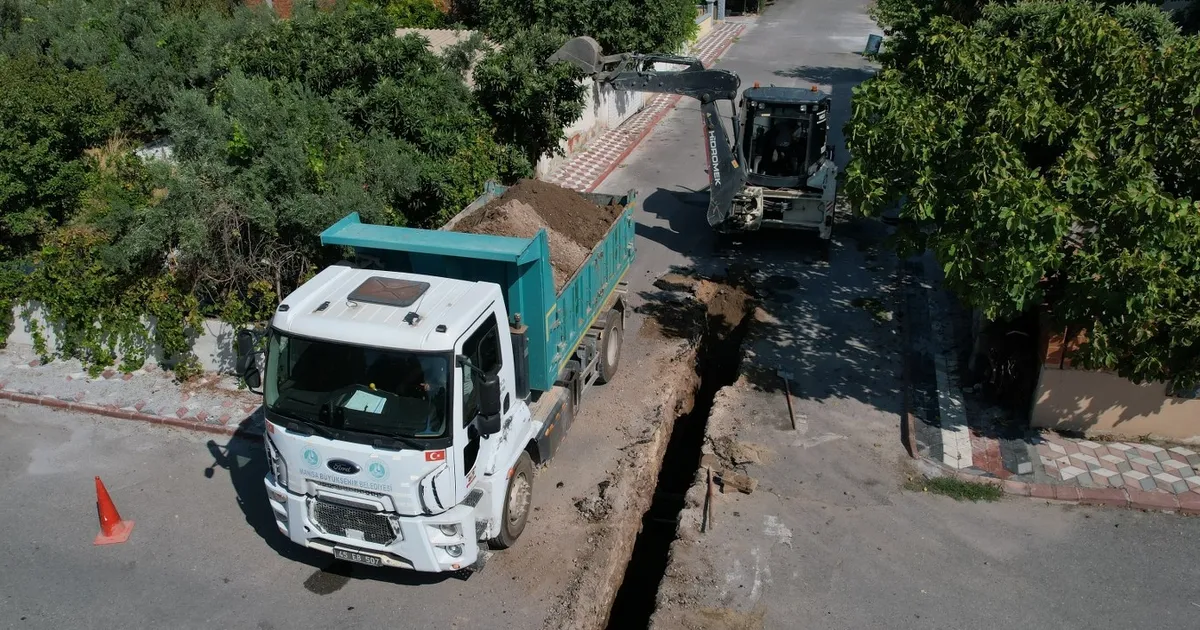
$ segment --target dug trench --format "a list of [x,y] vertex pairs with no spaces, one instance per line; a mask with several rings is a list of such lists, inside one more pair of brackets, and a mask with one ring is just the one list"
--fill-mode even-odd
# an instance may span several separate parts
[[737,379],[742,357],[742,345],[748,329],[754,304],[752,289],[741,279],[706,279],[672,274],[660,279],[657,287],[669,292],[683,289],[692,295],[690,300],[653,302],[645,308],[665,335],[688,336],[696,343],[695,367],[698,378],[689,410],[675,419],[661,464],[649,509],[645,511],[639,532],[606,623],[608,629],[648,628],[654,610],[660,583],[668,566],[671,544],[676,540],[680,514],[685,505],[685,496],[699,470],[707,423],[717,392]]

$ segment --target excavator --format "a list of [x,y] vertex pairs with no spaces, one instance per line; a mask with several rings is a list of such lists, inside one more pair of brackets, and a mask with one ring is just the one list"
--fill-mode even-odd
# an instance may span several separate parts
[[[703,122],[709,179],[708,223],[720,234],[757,231],[763,227],[814,230],[825,243],[831,238],[836,198],[837,174],[833,148],[826,145],[831,96],[816,89],[755,85],[738,96],[741,80],[737,74],[725,69],[706,68],[698,58],[674,55],[626,53],[606,56],[594,38],[583,36],[566,41],[547,61],[571,63],[601,85],[609,85],[615,90],[676,94],[699,100]],[[721,100],[729,101],[732,112],[732,143],[727,134],[718,105]],[[683,66],[680,70],[659,70],[660,65]]]

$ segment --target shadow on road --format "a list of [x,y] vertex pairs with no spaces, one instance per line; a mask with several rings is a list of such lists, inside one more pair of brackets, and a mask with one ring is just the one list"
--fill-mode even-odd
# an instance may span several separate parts
[[[636,234],[640,237],[656,242],[677,253],[689,256],[703,255],[712,249],[713,233],[707,222],[706,215],[709,197],[707,187],[696,191],[686,190],[671,190],[659,188],[645,198],[641,203],[643,211],[658,221],[639,221],[636,226]],[[666,222],[665,226],[656,224]]]
[[[756,390],[783,394],[785,374],[791,374],[787,382],[791,395],[801,400],[854,399],[896,416],[903,412],[903,390],[901,386],[901,342],[895,256],[887,241],[892,229],[876,220],[846,220],[836,225],[832,242],[820,240],[815,233],[769,229],[725,239],[711,252],[729,278],[746,278],[765,316],[751,325],[746,345],[750,354],[741,369]],[[644,292],[644,312],[654,315],[665,336],[697,339],[696,318],[674,288],[655,285],[660,290]],[[704,194],[683,195],[660,190],[656,195],[700,199]],[[684,242],[684,236],[673,234],[665,244]]]
[[329,555],[306,548],[291,542],[277,528],[263,482],[267,472],[266,455],[260,440],[249,437],[233,437],[223,445],[209,439],[206,446],[214,459],[213,465],[204,470],[204,477],[213,479],[218,468],[227,472],[239,506],[245,517],[246,522],[262,540],[283,558],[310,566],[318,570],[303,583],[308,590],[316,594],[329,594],[339,589],[352,579],[370,580],[413,586],[436,584],[451,578],[465,579],[467,574],[429,574],[399,569],[368,567],[336,560]]
[[762,391],[782,392],[785,380],[780,371],[791,374],[788,384],[792,394],[800,399],[851,398],[890,413],[900,414],[903,408],[899,374],[899,342],[893,254],[885,247],[889,229],[875,221],[843,222],[836,227],[832,243],[824,243],[813,234],[764,231],[729,244],[719,253],[733,269],[740,268],[757,279],[756,286],[768,321],[756,322],[752,336],[754,357],[746,373],[753,384]]

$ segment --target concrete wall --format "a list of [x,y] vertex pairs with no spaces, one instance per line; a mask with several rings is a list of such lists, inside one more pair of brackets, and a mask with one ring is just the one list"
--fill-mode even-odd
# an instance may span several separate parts
[[[216,372],[226,374],[234,374],[236,354],[233,347],[235,330],[229,325],[216,319],[207,319],[193,338],[193,351],[197,356],[206,372]],[[14,307],[14,329],[7,339],[7,347],[17,350],[31,350],[34,344],[28,321],[21,314],[22,308]],[[31,317],[39,323],[47,340],[48,347],[52,352],[58,348],[53,326],[48,326],[42,309],[35,304]],[[148,361],[170,369],[170,364],[163,361],[161,349],[151,348]],[[145,318],[147,330],[153,331],[156,322],[154,318]]]
[[1031,422],[1034,427],[1078,431],[1093,434],[1132,437],[1152,436],[1179,442],[1200,443],[1200,399],[1168,396],[1166,384],[1160,383],[1139,385],[1111,373],[1045,367],[1034,398]]
[[645,100],[644,94],[637,92],[620,92],[608,87],[597,86],[592,79],[583,79],[582,84],[586,87],[585,104],[581,117],[565,129],[566,138],[559,144],[565,155],[561,156],[543,156],[536,166],[536,176],[542,177],[551,173],[564,163],[568,158],[584,150],[588,142],[609,130],[618,126],[643,107]]
[[1132,438],[1149,436],[1179,442],[1200,443],[1200,389],[1180,396],[1171,395],[1165,382],[1139,385],[1112,373],[1078,369],[1071,366],[1071,354],[1087,340],[1085,331],[1047,330],[1041,341],[1043,364],[1031,411],[1031,425],[1035,427]]

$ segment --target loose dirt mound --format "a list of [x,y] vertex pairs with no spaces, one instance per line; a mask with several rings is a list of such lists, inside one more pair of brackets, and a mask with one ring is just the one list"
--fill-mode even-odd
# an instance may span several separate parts
[[617,205],[599,206],[589,201],[576,192],[553,184],[531,179],[525,179],[508,189],[505,194],[491,203],[501,203],[515,198],[532,206],[545,221],[548,226],[570,237],[588,251],[598,243],[621,213],[624,207]]
[[453,231],[527,238],[533,237],[542,226],[547,229],[556,289],[560,289],[576,270],[584,263],[590,250],[600,241],[623,211],[620,205],[597,206],[574,191],[537,180],[525,179],[506,190],[504,194],[491,201],[478,211],[453,227]]
[[[526,238],[532,238],[544,225],[541,217],[531,206],[519,200],[513,199],[500,204],[491,203],[454,227],[454,231]],[[589,251],[571,239],[552,228],[547,227],[551,263],[556,289],[561,289],[574,272],[584,263]]]

